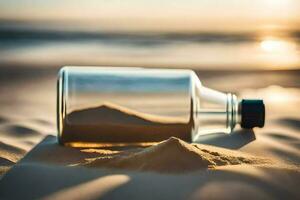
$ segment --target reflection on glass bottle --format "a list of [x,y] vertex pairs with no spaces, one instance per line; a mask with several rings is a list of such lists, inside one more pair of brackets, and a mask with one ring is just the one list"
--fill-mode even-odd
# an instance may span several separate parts
[[59,71],[57,94],[57,109],[58,139],[61,144],[73,146],[95,146],[131,144],[141,144],[161,141],[172,136],[188,141],[195,141],[200,135],[219,132],[230,133],[238,122],[245,128],[260,127],[264,126],[264,103],[260,100],[242,100],[239,104],[235,95],[222,93],[203,86],[197,76],[192,70],[178,69],[155,69],[133,68],[99,67],[64,67]]

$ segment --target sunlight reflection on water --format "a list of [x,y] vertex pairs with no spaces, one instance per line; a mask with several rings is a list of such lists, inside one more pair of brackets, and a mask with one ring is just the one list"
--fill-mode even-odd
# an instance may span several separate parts
[[300,61],[299,51],[297,48],[297,44],[292,40],[282,38],[278,38],[266,37],[266,39],[263,39],[260,43],[260,48],[262,52],[261,56],[263,64],[265,62],[267,67],[268,65],[270,68],[281,69],[285,66],[297,65]]
[[280,33],[264,34],[258,38],[256,33],[206,33],[202,32],[196,33],[173,33],[167,34],[159,33],[155,34],[143,33],[122,33],[88,32],[84,33],[80,32],[52,31],[41,31],[33,30],[27,31],[13,30],[0,29],[0,41],[3,45],[0,48],[0,63],[8,63],[26,65],[36,65],[40,66],[59,65],[99,65],[129,66],[172,67],[203,69],[278,69],[291,69],[300,67],[300,53],[298,32],[294,35],[281,36]]

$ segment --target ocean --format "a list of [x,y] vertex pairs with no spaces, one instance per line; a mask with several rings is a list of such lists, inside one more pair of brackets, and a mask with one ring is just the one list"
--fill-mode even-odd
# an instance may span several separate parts
[[76,65],[132,66],[182,68],[188,68],[210,70],[257,70],[298,69],[300,65],[300,31],[288,31],[284,30],[261,34],[260,32],[142,32],[121,32],[93,31],[82,29],[72,29],[36,27],[10,24],[0,24],[0,66],[13,65],[20,65],[44,67],[51,66]]

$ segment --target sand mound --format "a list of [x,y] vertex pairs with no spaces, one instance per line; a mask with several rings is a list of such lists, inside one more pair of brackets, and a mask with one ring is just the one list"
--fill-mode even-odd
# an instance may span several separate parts
[[120,108],[109,104],[106,104],[96,107],[89,108],[81,110],[73,111],[70,115],[69,113],[68,119],[74,123],[81,123],[90,124],[90,123],[94,124],[95,121],[100,121],[104,123],[113,123],[117,124],[125,122],[127,123],[134,122],[140,124],[149,124],[147,120],[139,116],[131,111],[124,111],[124,108]]
[[262,164],[267,162],[265,159],[258,158],[232,151],[224,150],[218,147],[216,152],[213,150],[217,149],[206,145],[200,145],[200,146],[187,143],[177,138],[171,137],[169,139],[150,147],[134,151],[120,152],[104,150],[94,150],[102,155],[96,158],[88,159],[84,165],[91,167],[100,167],[113,168],[137,170],[176,173],[185,172],[213,168],[219,166],[226,165],[249,164]]
[[103,123],[122,124],[126,123],[130,123],[144,125],[149,125],[161,123],[184,123],[186,120],[178,119],[173,117],[159,116],[138,112],[138,111],[107,102],[102,105],[74,111],[69,114],[68,119],[74,123],[95,124],[95,121],[100,121]]
[[69,120],[64,120],[64,125],[63,132],[59,141],[63,143],[67,146],[80,147],[95,146],[97,143],[104,146],[110,144],[139,143],[146,143],[157,142],[165,140],[172,136],[182,139],[186,141],[191,141],[191,137],[190,133],[194,123],[192,116],[189,121],[172,117],[158,116],[143,113],[117,105],[106,103],[99,106],[73,111],[65,117]]

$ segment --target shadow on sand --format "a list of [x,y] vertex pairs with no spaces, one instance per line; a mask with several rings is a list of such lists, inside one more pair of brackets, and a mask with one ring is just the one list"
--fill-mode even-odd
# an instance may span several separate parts
[[253,130],[249,129],[242,129],[240,130],[234,131],[233,133],[229,134],[219,133],[201,136],[196,142],[199,143],[203,144],[207,144],[225,148],[232,149],[238,149],[242,147],[255,140],[256,140],[255,134]]
[[282,118],[278,120],[277,119],[278,124],[286,126],[292,128],[296,130],[300,130],[300,120],[292,118]]

